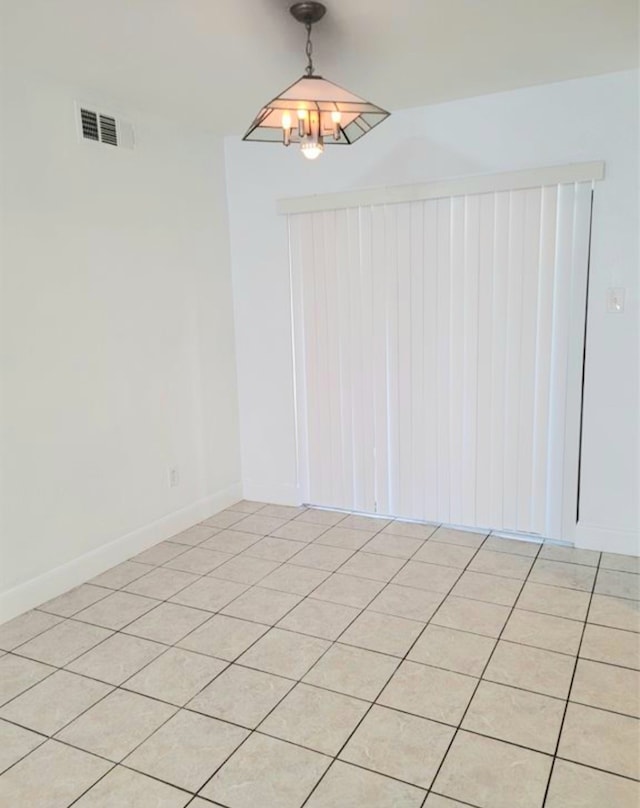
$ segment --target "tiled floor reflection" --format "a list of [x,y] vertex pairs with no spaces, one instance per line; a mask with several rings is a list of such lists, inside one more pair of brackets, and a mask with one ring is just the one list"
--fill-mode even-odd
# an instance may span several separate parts
[[45,808],[207,808],[544,808],[637,808],[640,804],[640,571],[638,558],[509,540],[446,528],[307,508],[293,508],[243,501],[0,627],[0,805]]

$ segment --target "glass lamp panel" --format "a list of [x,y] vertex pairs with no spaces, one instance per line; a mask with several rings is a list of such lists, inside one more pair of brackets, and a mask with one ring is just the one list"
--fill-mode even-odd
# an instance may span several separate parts
[[365,100],[353,94],[333,83],[321,77],[303,77],[277,96],[281,99],[311,99],[320,101],[347,102],[354,102],[367,103]]
[[359,127],[355,121],[347,126],[343,127],[346,135],[346,136],[351,144],[367,133],[364,128]]
[[[282,128],[275,128],[257,127],[246,134],[243,139],[247,141],[260,142],[283,143],[283,132]],[[348,145],[349,141],[341,130],[339,140],[334,139],[333,132],[325,129],[322,133],[325,145]],[[299,135],[297,128],[292,128],[290,135],[290,144],[299,144],[302,140]]]
[[246,134],[243,139],[253,141],[263,142],[282,143],[283,141],[283,130],[280,128],[256,127]]
[[[260,127],[275,128],[282,129],[282,115],[283,109],[278,109],[273,110],[267,114],[259,125]],[[341,113],[341,125],[345,126],[358,117],[359,113],[354,112],[350,113]],[[336,107],[331,107],[333,108],[321,111],[321,115],[326,116],[327,121],[331,121],[331,113]],[[295,129],[297,125],[297,118],[295,114],[295,108],[288,107],[292,114],[292,123]]]
[[[312,109],[328,111],[338,110],[346,112],[351,112],[359,114],[370,112],[376,114],[389,114],[375,105],[365,102],[346,102],[338,100],[321,100],[311,97],[295,99],[284,99],[281,95],[270,101],[266,107],[267,110],[274,109],[296,111],[299,109]],[[257,117],[263,114],[263,109]]]
[[[295,143],[300,142],[298,130],[298,110],[303,109],[319,113],[322,122],[321,131],[325,136],[326,145],[347,145],[355,141],[389,115],[387,111],[367,101],[320,77],[302,77],[261,109],[243,139],[254,141],[283,142],[282,113],[289,113],[291,118],[290,142]],[[338,139],[334,139],[334,124],[331,118],[331,113],[340,112],[340,131]]]

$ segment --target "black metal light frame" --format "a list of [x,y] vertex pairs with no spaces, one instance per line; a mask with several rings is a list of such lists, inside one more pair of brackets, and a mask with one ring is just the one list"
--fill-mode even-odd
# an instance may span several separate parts
[[[388,111],[351,93],[338,85],[314,74],[312,57],[311,26],[324,16],[326,10],[323,4],[316,2],[301,2],[293,5],[290,11],[297,20],[305,25],[307,32],[306,52],[308,63],[305,74],[266,104],[259,112],[243,137],[244,141],[280,143],[303,143],[308,137],[303,128],[298,128],[295,124],[283,135],[282,114],[295,114],[297,110],[304,109],[311,115],[316,112],[321,145],[350,145],[369,132],[391,114]],[[322,127],[330,113],[337,113],[340,120],[327,129]],[[318,82],[317,88],[313,88],[313,82]]]

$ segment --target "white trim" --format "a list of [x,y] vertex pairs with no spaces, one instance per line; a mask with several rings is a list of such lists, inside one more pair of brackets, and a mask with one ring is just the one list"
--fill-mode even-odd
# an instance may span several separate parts
[[219,491],[180,510],[167,515],[156,521],[135,530],[0,594],[0,624],[18,615],[81,584],[138,553],[180,532],[227,507],[241,499],[241,487],[238,483]]
[[[562,530],[560,539],[575,543],[576,515],[579,487],[581,411],[583,402],[583,383],[586,331],[586,308],[588,304],[588,287],[593,209],[593,189],[584,184],[575,188],[573,207],[574,212],[571,281],[571,304],[568,324],[569,332],[566,370],[566,414],[563,432],[564,452],[564,473],[562,487]],[[587,233],[586,240],[583,233],[586,227]]]
[[242,491],[243,499],[259,502],[281,505],[298,506],[304,503],[299,486],[295,484],[261,483],[248,480],[244,480],[242,484]]
[[493,537],[526,542],[536,544],[541,544],[548,541],[558,544],[556,540],[547,539],[540,535],[512,531],[490,530],[489,536]]
[[635,556],[640,556],[640,532],[632,530],[623,530],[587,523],[578,523],[575,530],[575,547],[581,549],[589,549],[599,551],[625,554]]
[[605,165],[603,160],[485,175],[469,176],[408,185],[382,187],[283,199],[277,202],[277,213],[284,214],[324,211],[381,204],[390,204],[464,195],[523,189],[550,185],[603,180]]

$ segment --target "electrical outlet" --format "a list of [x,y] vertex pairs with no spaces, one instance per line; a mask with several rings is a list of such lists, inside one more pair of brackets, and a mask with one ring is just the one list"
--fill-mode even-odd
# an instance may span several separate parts
[[179,470],[177,466],[168,468],[168,479],[169,487],[173,488],[178,486],[180,481]]

